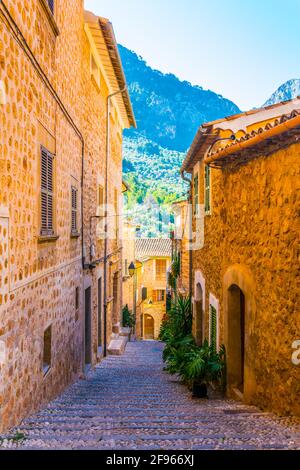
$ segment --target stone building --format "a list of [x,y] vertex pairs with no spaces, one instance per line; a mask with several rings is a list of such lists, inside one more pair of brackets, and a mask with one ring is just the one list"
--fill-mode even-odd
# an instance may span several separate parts
[[[103,344],[104,319],[102,312],[107,310],[106,341],[108,345],[113,325],[118,325],[121,302],[121,253],[117,226],[106,245],[96,233],[95,216],[103,216],[100,202],[107,201],[117,210],[122,189],[121,160],[122,129],[135,122],[126,90],[108,101],[107,96],[126,86],[111,23],[84,12],[82,0],[33,0],[27,3],[7,0],[0,3],[0,70],[1,92],[0,119],[0,430],[6,429],[19,422],[21,418],[57,395],[84,370],[85,364],[96,363],[99,343]],[[105,254],[107,262],[107,295],[98,296],[104,274]],[[118,210],[105,219],[110,230],[111,220],[117,222]],[[105,166],[107,148],[108,162]]]
[[[166,312],[167,271],[170,266],[171,258],[171,239],[147,238],[137,238],[135,241],[135,254],[134,263],[136,268],[136,272],[134,276],[132,288],[134,293],[132,297],[135,304],[132,309],[135,313],[136,321],[136,328],[135,326],[136,337],[140,339],[157,339],[160,331],[161,322]],[[124,260],[127,256],[126,251],[124,253]]]
[[292,362],[293,344],[300,336],[299,296],[297,251],[299,246],[299,230],[298,219],[299,203],[300,103],[299,99],[249,112],[203,125],[199,130],[182,166],[182,174],[190,173],[192,177],[193,221],[194,235],[192,257],[194,320],[194,330],[196,338],[200,344],[206,336],[215,348],[225,343],[227,358],[227,389],[228,395],[277,413],[300,415],[300,368]]
[[183,199],[185,200],[180,200],[173,203],[172,208],[174,214],[175,226],[174,235],[172,238],[172,257],[175,253],[179,256],[180,268],[180,272],[177,281],[177,292],[184,296],[191,294],[192,279],[191,278],[191,252],[190,247],[192,234],[191,225],[191,205],[189,199]]

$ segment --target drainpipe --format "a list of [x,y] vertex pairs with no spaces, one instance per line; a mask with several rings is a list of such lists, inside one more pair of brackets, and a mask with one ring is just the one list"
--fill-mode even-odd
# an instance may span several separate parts
[[108,250],[108,214],[107,210],[108,202],[108,166],[110,151],[110,107],[111,99],[115,96],[124,93],[127,89],[127,85],[124,88],[113,93],[107,96],[106,107],[107,116],[106,123],[106,150],[105,173],[105,209],[104,244],[104,271],[103,275],[104,287],[103,297],[104,309],[104,345],[103,350],[104,358],[107,354],[107,272]]
[[[192,313],[192,301],[191,303],[192,295],[193,273],[192,252],[191,247],[192,241],[191,237],[191,233],[190,232],[189,243],[189,286],[190,306],[190,313]],[[190,210],[190,206],[192,203],[192,180],[186,176],[185,175],[183,169],[181,172],[181,178],[186,182],[189,184],[188,199],[188,210]]]

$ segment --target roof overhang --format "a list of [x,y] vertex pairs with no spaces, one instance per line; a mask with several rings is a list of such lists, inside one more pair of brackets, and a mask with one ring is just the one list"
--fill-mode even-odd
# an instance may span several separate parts
[[100,60],[100,64],[101,72],[106,82],[110,94],[120,91],[123,92],[113,97],[113,100],[120,114],[124,128],[136,127],[136,123],[127,87],[127,85],[119,52],[112,24],[108,19],[96,16],[91,12],[85,11],[84,15],[85,25],[85,30],[90,42],[93,44]]
[[[299,120],[298,111],[300,111],[300,96],[298,98],[284,102],[221,119],[208,123],[202,125],[199,129],[183,163],[181,171],[191,173],[196,163],[202,159],[209,165],[219,167],[229,161],[228,156],[238,158],[244,150],[257,145],[267,147],[269,144],[269,153],[273,152],[282,145],[289,145],[294,140],[289,138],[300,134],[297,129]],[[218,140],[223,140],[224,146],[220,149],[215,150],[215,144]],[[249,135],[248,130],[252,125],[258,125],[262,123],[261,127],[256,131],[252,130]],[[235,138],[229,137],[220,139],[220,133],[225,131]],[[236,139],[236,134],[243,132],[243,137]]]

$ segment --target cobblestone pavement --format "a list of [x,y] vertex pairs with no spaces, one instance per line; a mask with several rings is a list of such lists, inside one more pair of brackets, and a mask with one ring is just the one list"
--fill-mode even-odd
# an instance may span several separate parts
[[[254,407],[246,406],[227,399],[214,399],[206,400],[192,399],[189,391],[173,377],[163,371],[161,356],[163,345],[158,342],[133,342],[128,344],[124,356],[109,356],[88,375],[87,380],[80,380],[70,387],[59,397],[38,413],[26,419],[21,425],[2,441],[2,448],[55,449],[165,449],[300,449],[299,419],[280,418],[268,413],[263,413]],[[21,434],[25,435],[24,441]]]

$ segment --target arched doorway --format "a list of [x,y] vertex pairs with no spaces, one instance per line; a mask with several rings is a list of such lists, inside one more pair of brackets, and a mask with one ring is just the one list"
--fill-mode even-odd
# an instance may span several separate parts
[[204,328],[203,302],[203,292],[202,287],[200,283],[197,283],[196,287],[195,296],[194,309],[195,307],[194,316],[194,329],[193,327],[194,336],[197,346],[201,346],[203,342]]
[[245,360],[245,296],[242,290],[237,285],[233,284],[229,287],[227,296],[228,308],[228,328],[227,351],[228,383],[231,388],[237,388],[242,394],[244,391],[244,382]]
[[144,317],[144,339],[154,339],[154,319],[151,315],[147,314],[145,314]]

